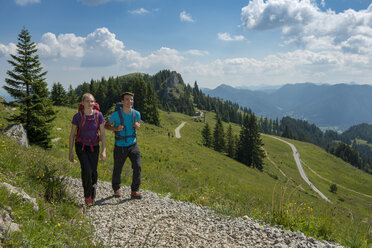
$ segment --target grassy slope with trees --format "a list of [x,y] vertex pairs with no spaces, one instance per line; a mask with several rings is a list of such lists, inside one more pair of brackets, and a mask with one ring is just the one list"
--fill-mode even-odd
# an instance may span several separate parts
[[[269,137],[263,137],[264,147],[268,155],[264,160],[263,172],[246,166],[224,155],[202,145],[201,130],[205,125],[185,115],[160,111],[161,127],[145,123],[138,132],[138,143],[143,155],[143,188],[163,194],[170,193],[172,198],[187,201],[212,207],[222,214],[237,216],[247,215],[268,222],[282,225],[293,230],[300,230],[309,235],[336,241],[348,246],[359,247],[367,242],[371,245],[371,214],[370,207],[371,199],[339,188],[336,194],[328,192],[331,184],[314,175],[305,167],[311,181],[333,201],[333,205],[324,202],[303,182],[296,168],[290,147]],[[57,216],[59,222],[53,222],[55,228],[45,233],[52,234],[60,231],[58,224],[62,225],[64,232],[70,232],[68,224],[72,219],[77,219],[79,211],[69,214],[66,218],[58,215],[64,211],[56,208],[53,204],[43,201],[41,186],[35,187],[26,187],[28,176],[20,176],[29,164],[18,161],[27,161],[27,156],[47,157],[42,163],[34,161],[34,164],[47,165],[58,170],[58,175],[66,175],[80,178],[80,169],[78,163],[71,164],[67,163],[68,139],[72,116],[77,110],[64,107],[56,107],[57,113],[51,138],[60,138],[48,152],[32,147],[30,152],[19,152],[18,159],[1,154],[2,162],[0,177],[4,182],[9,180],[17,186],[25,186],[25,190],[33,197],[39,197],[37,202],[42,202],[54,211],[45,211],[45,215]],[[288,140],[296,145],[303,161],[320,175],[346,187],[368,194],[372,191],[372,177],[311,144],[297,141]],[[99,180],[110,181],[113,164],[112,152],[114,140],[113,133],[107,132],[108,154],[107,162],[99,162]],[[167,134],[173,131],[183,121],[188,122],[181,130],[182,139],[169,138]],[[26,240],[37,234],[23,230],[23,234],[14,234],[10,240]],[[123,181],[124,185],[130,185],[130,167],[127,163],[124,168]],[[207,112],[207,121],[211,127],[215,126],[215,115]],[[20,224],[24,218],[28,218],[25,210],[19,210]],[[269,157],[290,179],[283,176],[268,159]],[[239,134],[240,126],[232,125],[234,134]],[[2,197],[3,206],[14,204]],[[89,236],[87,232],[79,232],[82,238]],[[7,149],[18,149],[14,144]],[[9,165],[15,163],[20,164],[14,168]],[[6,125],[4,118],[2,118],[2,126]],[[4,137],[6,144],[12,142]],[[68,242],[68,234],[64,240]],[[32,227],[25,225],[24,229]],[[226,131],[227,124],[223,123]]]
[[[143,188],[164,194],[170,193],[173,198],[209,206],[222,213],[236,216],[247,215],[269,222],[286,226],[294,230],[300,230],[310,235],[331,240],[335,240],[346,245],[357,247],[367,240],[371,244],[371,213],[370,209],[371,199],[340,188],[335,195],[329,191],[331,184],[314,175],[310,171],[306,170],[311,181],[334,202],[332,206],[321,199],[304,183],[297,170],[290,147],[269,137],[263,137],[264,147],[269,157],[290,179],[285,178],[265,157],[263,172],[246,166],[224,155],[202,146],[201,131],[205,124],[195,121],[190,117],[185,115],[160,111],[161,127],[144,123],[138,134],[138,143],[143,155]],[[308,166],[324,177],[336,183],[366,194],[372,194],[372,177],[324,151],[324,150],[312,144],[296,141],[288,140],[296,145],[303,161]],[[70,123],[74,110],[66,108],[58,108],[56,127],[62,127],[62,131],[53,130],[53,137],[63,137],[55,145],[51,152],[62,157],[66,157],[68,146],[67,140]],[[99,179],[110,182],[113,162],[112,152],[108,152],[108,158],[106,162],[99,162]],[[182,139],[169,138],[167,134],[172,131],[183,121],[188,121],[181,131]],[[130,167],[127,163],[124,169],[123,178],[124,184],[129,185],[131,178]],[[114,140],[112,133],[107,132],[108,151],[112,151]],[[215,115],[207,112],[207,121],[211,127],[215,126]],[[233,125],[233,134],[237,134],[241,131],[239,126]],[[78,165],[71,176],[80,177]],[[226,131],[227,124],[223,123]]]

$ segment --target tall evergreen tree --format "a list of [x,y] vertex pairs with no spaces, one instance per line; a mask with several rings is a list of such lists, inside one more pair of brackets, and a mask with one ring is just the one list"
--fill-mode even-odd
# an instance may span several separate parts
[[263,144],[262,140],[260,136],[259,129],[257,123],[257,119],[254,114],[251,114],[250,117],[249,125],[250,135],[252,139],[252,166],[262,171],[263,167],[263,160],[265,156],[264,152],[262,148]]
[[232,132],[232,128],[231,124],[230,124],[227,131],[226,138],[226,151],[228,156],[232,158],[234,158],[235,154],[234,141],[234,137]]
[[70,84],[67,94],[67,104],[71,107],[77,103],[78,102],[78,98],[77,94],[76,94],[74,89],[73,89],[71,84]]
[[61,83],[58,82],[53,84],[51,94],[51,99],[53,103],[53,105],[58,106],[65,106],[67,103],[67,94],[64,88]]
[[249,127],[250,119],[249,121],[250,116],[249,115],[245,115],[243,121],[242,127],[240,133],[239,140],[237,148],[237,160],[242,163],[248,166],[252,165],[252,144],[252,139],[250,136],[250,132]]
[[146,102],[145,107],[145,113],[144,113],[147,120],[150,124],[153,124],[159,126],[160,124],[159,114],[157,106],[158,104],[154,89],[152,84],[148,83],[147,86],[146,94],[147,94],[145,101]]
[[31,144],[36,144],[46,148],[50,147],[50,133],[52,126],[52,122],[55,118],[55,113],[52,107],[52,103],[49,98],[49,92],[44,77],[47,72],[42,72],[43,69],[37,55],[33,55],[37,52],[36,44],[31,41],[31,37],[27,29],[23,28],[18,37],[17,50],[17,55],[11,55],[12,59],[7,61],[13,66],[13,70],[6,71],[9,77],[5,79],[7,84],[3,88],[13,97],[20,106],[20,113],[12,116],[10,120],[22,123],[24,125],[28,135],[28,138]]
[[237,157],[238,161],[247,165],[247,166],[254,167],[260,170],[264,169],[263,168],[263,159],[265,156],[262,147],[263,144],[259,132],[256,118],[253,114],[249,114],[244,117],[243,124],[240,135],[237,152]]
[[225,135],[223,126],[221,118],[217,118],[217,120],[213,134],[213,140],[214,150],[221,152],[224,150],[225,146]]
[[212,140],[211,131],[208,123],[207,122],[202,130],[203,145],[209,147],[213,146],[212,145]]

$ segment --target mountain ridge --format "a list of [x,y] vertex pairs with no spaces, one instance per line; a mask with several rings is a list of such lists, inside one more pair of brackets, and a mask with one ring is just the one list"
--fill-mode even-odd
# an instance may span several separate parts
[[351,126],[362,123],[372,123],[372,117],[368,108],[372,103],[372,86],[368,85],[344,84],[329,85],[327,84],[317,84],[306,82],[308,83],[290,84],[284,85],[278,89],[271,92],[266,92],[258,90],[238,89],[224,84],[219,86],[214,89],[201,89],[204,93],[213,97],[217,97],[237,103],[243,107],[248,107],[257,115],[273,119],[287,116],[308,121],[324,129],[331,127],[337,127],[337,129],[343,131]]

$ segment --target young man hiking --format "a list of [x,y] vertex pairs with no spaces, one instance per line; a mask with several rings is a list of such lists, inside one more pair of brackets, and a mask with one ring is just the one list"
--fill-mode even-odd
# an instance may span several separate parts
[[122,107],[117,105],[116,111],[111,115],[109,119],[105,124],[105,128],[115,132],[114,164],[114,168],[112,178],[112,189],[113,187],[115,197],[120,197],[120,187],[122,168],[128,156],[131,160],[133,173],[132,177],[131,192],[131,199],[142,199],[141,195],[139,191],[139,187],[141,183],[141,154],[136,142],[136,131],[140,126],[140,113],[132,108],[134,101],[134,94],[130,92],[126,92],[121,95]]

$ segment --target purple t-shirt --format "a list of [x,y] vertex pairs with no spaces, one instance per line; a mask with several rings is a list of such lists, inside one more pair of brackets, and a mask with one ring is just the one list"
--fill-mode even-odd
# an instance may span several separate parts
[[[86,119],[81,131],[80,132],[79,138],[83,139],[92,140],[96,139],[98,137],[97,128],[97,124],[95,120],[94,119],[94,114],[92,115],[86,115]],[[74,115],[72,122],[72,124],[76,125],[79,129],[81,120],[82,120],[80,112]],[[98,114],[98,120],[99,124],[100,124],[104,123],[104,119],[103,115],[100,111]],[[96,147],[99,143],[100,142],[93,142],[92,145]],[[85,145],[90,145],[90,142],[81,142]]]

